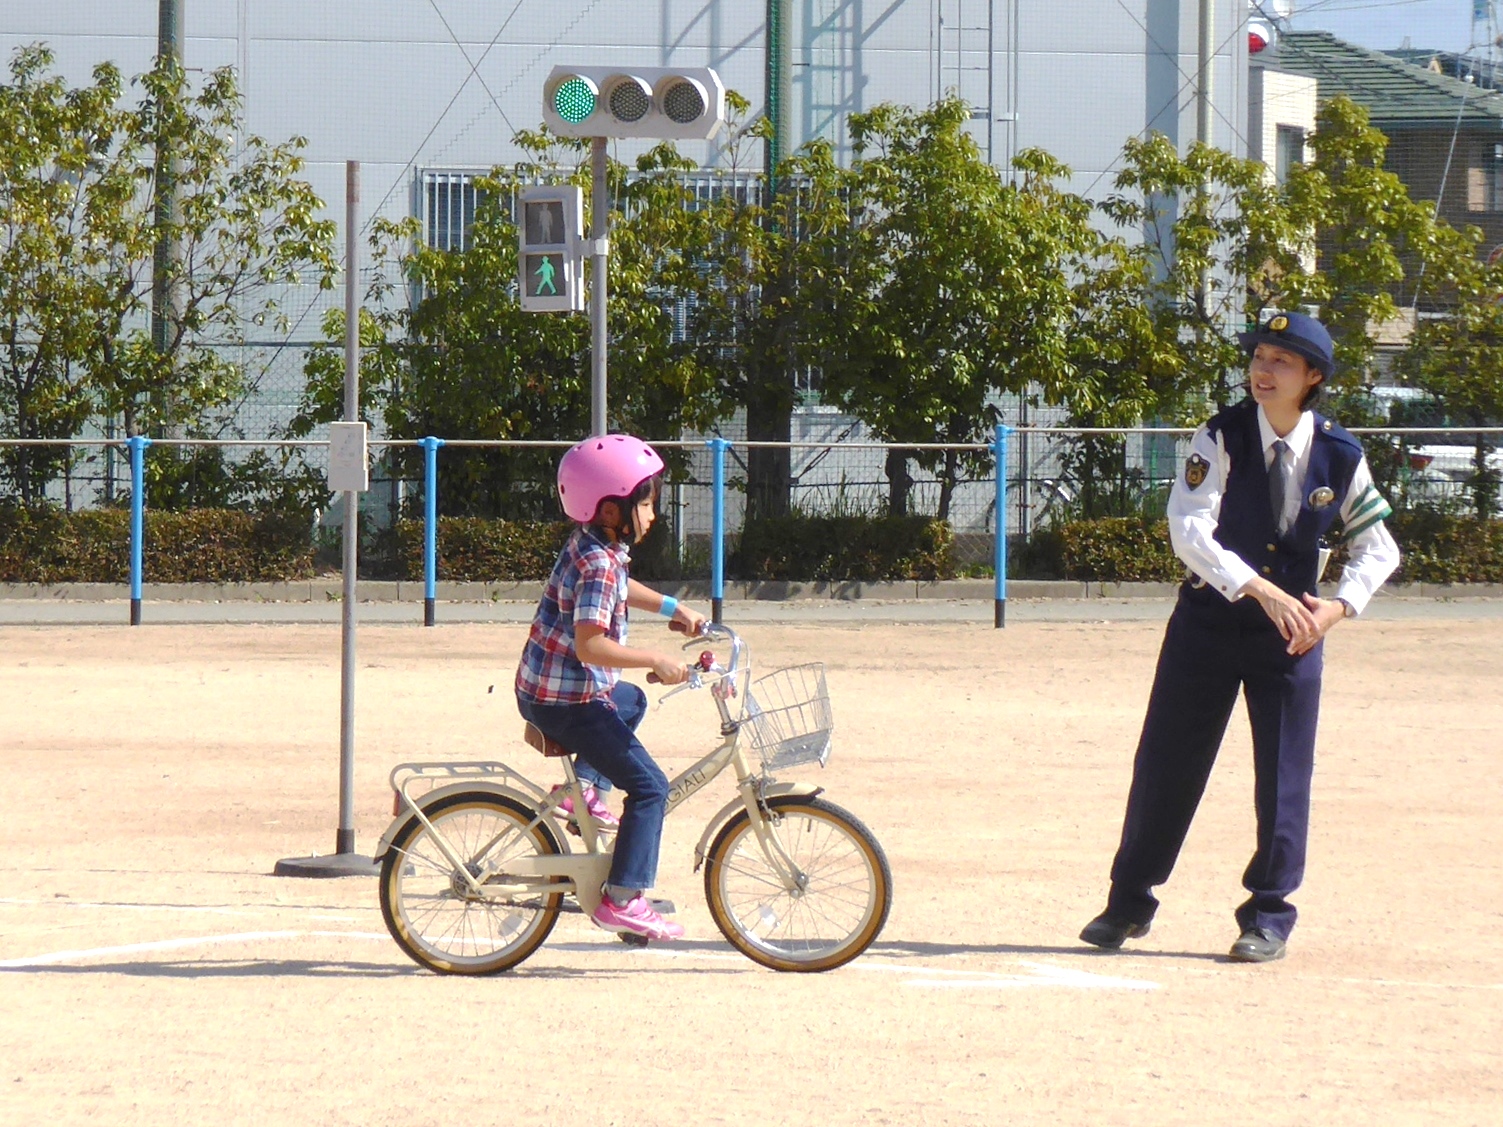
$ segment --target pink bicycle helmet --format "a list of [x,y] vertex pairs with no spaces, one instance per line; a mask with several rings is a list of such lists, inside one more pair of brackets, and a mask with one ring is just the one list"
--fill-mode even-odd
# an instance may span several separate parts
[[611,434],[587,439],[570,448],[560,461],[557,478],[558,489],[564,511],[573,520],[586,524],[594,519],[601,501],[608,498],[627,497],[643,482],[664,470],[664,461],[648,444],[630,435]]

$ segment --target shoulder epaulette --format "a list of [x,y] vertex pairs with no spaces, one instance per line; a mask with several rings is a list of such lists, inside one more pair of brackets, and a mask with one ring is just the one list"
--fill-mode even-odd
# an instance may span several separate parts
[[1360,441],[1356,437],[1332,420],[1315,413],[1315,433],[1319,436],[1338,442],[1348,447],[1360,455],[1364,453],[1364,449]]

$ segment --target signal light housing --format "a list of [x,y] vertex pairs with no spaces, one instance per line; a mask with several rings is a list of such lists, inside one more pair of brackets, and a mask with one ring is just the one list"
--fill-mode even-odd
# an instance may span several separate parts
[[713,137],[725,120],[725,88],[717,73],[709,68],[581,67],[555,66],[543,88],[543,119],[548,128],[560,136],[705,140]]

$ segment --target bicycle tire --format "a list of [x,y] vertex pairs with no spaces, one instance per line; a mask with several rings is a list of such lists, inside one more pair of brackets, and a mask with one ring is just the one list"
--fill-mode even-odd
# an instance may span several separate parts
[[[384,859],[380,876],[380,903],[386,926],[399,947],[418,964],[441,974],[491,975],[512,968],[532,954],[548,937],[560,912],[562,892],[516,902],[478,900],[465,894],[468,888],[421,821],[414,819],[398,833]],[[536,812],[515,799],[482,790],[449,795],[423,810],[435,829],[468,863],[476,863],[482,848],[488,861],[495,857],[495,840],[500,836],[508,858],[566,853],[550,820],[545,819],[528,831]]]
[[718,833],[706,859],[705,890],[710,913],[726,940],[754,962],[784,972],[816,972],[838,968],[863,953],[881,932],[892,905],[892,879],[889,864],[876,838],[860,820],[839,806],[819,798],[784,796],[767,801],[780,842],[809,882],[803,889],[791,892],[783,887],[763,852],[746,811],[741,809]]

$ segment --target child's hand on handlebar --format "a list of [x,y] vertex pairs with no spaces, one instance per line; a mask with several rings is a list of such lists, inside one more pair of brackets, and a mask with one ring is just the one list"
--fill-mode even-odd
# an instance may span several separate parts
[[685,605],[681,604],[676,607],[672,618],[668,623],[670,630],[686,634],[692,637],[701,633],[704,624],[707,620],[704,615]]
[[687,680],[689,673],[688,666],[679,659],[658,653],[654,658],[654,663],[647,677],[647,681],[671,685],[679,684]]

